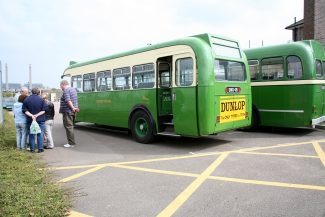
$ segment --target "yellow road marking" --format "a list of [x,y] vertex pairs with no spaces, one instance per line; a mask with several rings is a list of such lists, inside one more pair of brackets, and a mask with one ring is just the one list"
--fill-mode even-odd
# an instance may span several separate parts
[[71,210],[70,213],[69,217],[92,217],[92,216],[81,213],[74,211]]
[[223,161],[229,154],[227,153],[223,153],[202,173],[179,195],[160,213],[156,216],[159,217],[165,217],[173,215],[177,210],[202,184],[210,175]]
[[295,146],[307,144],[312,143],[310,142],[303,142],[299,143],[290,143],[274,145],[271,146],[259,147],[246,148],[237,150],[229,151],[230,153],[239,152],[243,152],[241,151],[247,152],[260,150],[269,149],[285,147]]
[[318,190],[325,191],[325,186],[307,185],[301,184],[297,184],[278,182],[262,181],[256,180],[252,180],[233,178],[224,177],[214,176],[210,176],[209,179],[219,180],[223,181],[232,182],[242,183],[249,184],[262,185],[280,187],[295,188],[313,190]]
[[110,163],[107,163],[103,164],[99,164],[87,165],[71,166],[55,167],[48,168],[51,170],[61,170],[76,169],[90,168],[94,167],[105,166],[106,166]]
[[[145,163],[174,160],[183,159],[202,157],[208,156],[219,155],[225,153],[226,153],[247,152],[260,150],[267,149],[277,148],[294,146],[306,144],[310,143],[312,142],[303,142],[299,143],[295,143],[274,145],[270,146],[260,147],[245,148],[231,151],[217,152],[204,153],[200,154],[188,155],[172,157],[165,158],[161,158],[142,160],[130,161],[113,163],[95,164],[88,165],[74,166],[57,167],[49,168],[50,169],[56,170],[75,169],[87,168],[103,166],[118,165],[130,164]],[[320,140],[318,141],[322,141],[324,140]]]
[[[320,190],[324,191],[325,190],[325,186],[310,185],[300,184],[289,183],[277,182],[262,181],[256,180],[242,179],[225,177],[217,176],[209,176],[208,179],[224,181],[241,183],[250,184],[263,185],[267,186],[280,187],[295,188],[311,190]],[[113,167],[123,168],[126,169],[142,171],[161,174],[173,175],[189,177],[198,177],[201,175],[200,174],[171,171],[144,168],[131,166],[119,165],[114,165]]]
[[[152,159],[126,162],[112,163],[99,164],[76,166],[55,167],[49,169],[58,170],[71,169],[92,168],[60,180],[57,182],[67,182],[109,166],[114,167],[148,172],[191,177],[196,177],[196,179],[161,212],[158,216],[159,217],[171,216],[176,212],[178,208],[182,206],[187,200],[202,184],[207,179],[209,179],[225,181],[241,183],[271,186],[293,188],[316,190],[320,190],[325,191],[325,186],[321,186],[297,184],[254,180],[231,178],[215,176],[210,176],[213,171],[217,168],[230,153],[256,154],[259,155],[284,156],[314,158],[320,158],[325,168],[325,155],[319,143],[320,142],[325,142],[325,140],[320,140],[316,141],[288,144],[283,144],[261,147],[255,147],[223,152],[218,152],[181,156],[176,157]],[[220,155],[203,173],[199,174],[188,173],[172,171],[160,170],[137,167],[127,166],[122,164],[131,164],[164,161],[182,159],[199,157],[210,156],[213,155]],[[259,150],[277,148],[294,146],[307,144],[312,143],[318,155],[319,156],[288,154],[266,153],[252,152]],[[74,211],[70,211],[70,217],[91,217],[91,216]]]
[[239,151],[235,153],[246,154],[261,155],[277,156],[284,156],[293,157],[308,158],[319,158],[318,156],[308,155],[302,155],[292,154],[288,154],[272,153],[256,152],[251,152]]
[[313,145],[315,150],[317,153],[320,159],[324,166],[325,168],[325,154],[318,142],[314,141],[316,142],[312,142]]
[[218,155],[224,153],[222,152],[214,152],[212,153],[204,154],[190,155],[180,156],[165,158],[159,158],[143,160],[130,161],[113,163],[96,164],[88,165],[74,166],[56,167],[49,168],[49,169],[56,170],[74,169],[87,168],[103,166],[120,165],[129,164],[146,163],[164,161],[175,160],[182,159],[193,158],[209,156]]
[[57,182],[67,182],[80,177],[96,171],[101,169],[107,166],[98,166],[96,167],[95,167],[91,169],[84,171],[80,173],[75,174],[66,178],[60,180]]
[[200,175],[198,174],[189,173],[181,172],[172,171],[164,170],[153,169],[138,167],[122,165],[113,165],[110,167],[114,167],[127,169],[141,171],[155,173],[170,175],[184,176],[189,177],[197,177]]

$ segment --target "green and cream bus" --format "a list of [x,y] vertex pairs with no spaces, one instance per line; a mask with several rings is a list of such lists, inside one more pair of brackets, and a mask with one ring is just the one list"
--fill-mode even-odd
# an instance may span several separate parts
[[77,88],[80,111],[76,118],[76,122],[87,122],[128,129],[136,141],[143,143],[148,143],[152,141],[155,135],[179,135],[193,137],[215,134],[224,131],[249,126],[251,121],[251,92],[249,72],[247,60],[237,41],[228,38],[207,34],[203,34],[149,46],[142,48],[85,62],[71,62],[69,67],[64,72],[63,76],[71,76],[71,86]]
[[250,49],[245,50],[250,67],[253,105],[252,112],[252,128],[256,128],[259,125],[277,127],[313,127],[325,121],[325,56],[323,44],[313,40],[307,40],[280,45]]

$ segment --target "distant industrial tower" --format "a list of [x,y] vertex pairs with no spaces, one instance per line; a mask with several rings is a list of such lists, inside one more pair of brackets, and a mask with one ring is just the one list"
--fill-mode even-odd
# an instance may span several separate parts
[[6,83],[6,87],[5,90],[8,91],[9,91],[8,75],[8,67],[6,62],[5,67],[5,75],[6,79],[5,77],[6,81],[5,79]]
[[32,87],[32,76],[31,63],[29,66],[29,88],[31,91]]

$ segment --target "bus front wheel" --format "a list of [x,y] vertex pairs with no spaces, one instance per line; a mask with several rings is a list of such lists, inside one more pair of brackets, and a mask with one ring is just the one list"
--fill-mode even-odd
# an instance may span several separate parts
[[134,113],[131,119],[131,131],[133,138],[137,141],[141,143],[149,143],[153,141],[154,137],[154,128],[152,120],[150,118],[147,113],[141,110],[139,110]]

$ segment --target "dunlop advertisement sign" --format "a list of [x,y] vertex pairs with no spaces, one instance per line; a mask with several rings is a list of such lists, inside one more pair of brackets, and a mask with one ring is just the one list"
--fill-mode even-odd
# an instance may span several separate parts
[[247,103],[246,102],[246,97],[244,96],[221,96],[220,99],[220,123],[232,122],[233,121],[243,120],[245,119],[246,107]]

